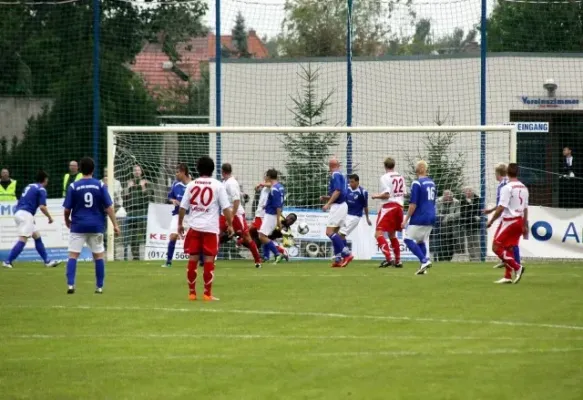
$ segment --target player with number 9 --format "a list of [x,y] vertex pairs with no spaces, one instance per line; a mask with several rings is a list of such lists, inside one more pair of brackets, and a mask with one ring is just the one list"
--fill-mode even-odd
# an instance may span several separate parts
[[[393,265],[397,268],[402,268],[402,264],[400,260],[400,244],[395,232],[402,231],[404,198],[406,194],[405,180],[403,176],[394,170],[395,166],[395,160],[389,157],[384,160],[385,173],[380,179],[380,193],[372,195],[372,199],[381,199],[382,207],[378,214],[375,233],[377,244],[379,248],[385,256],[385,260],[381,263],[380,267],[383,268]],[[385,233],[388,234],[395,258],[394,263],[391,257],[391,252],[388,244],[385,238]]]
[[93,255],[95,264],[96,284],[95,293],[102,294],[105,272],[104,247],[105,215],[109,216],[116,234],[120,233],[116,219],[113,204],[107,188],[104,183],[92,177],[95,167],[93,159],[86,157],[80,161],[80,169],[83,176],[80,180],[70,184],[63,204],[65,223],[70,230],[69,241],[69,258],[67,263],[66,274],[69,294],[75,293],[75,283],[77,260],[86,243]]
[[427,252],[427,245],[429,237],[436,219],[436,209],[435,205],[436,195],[436,186],[432,179],[427,176],[428,169],[428,165],[426,161],[422,160],[416,163],[415,171],[418,178],[412,182],[410,200],[407,214],[401,228],[407,228],[404,241],[411,252],[418,258],[421,263],[421,265],[415,275],[423,275],[432,264]]

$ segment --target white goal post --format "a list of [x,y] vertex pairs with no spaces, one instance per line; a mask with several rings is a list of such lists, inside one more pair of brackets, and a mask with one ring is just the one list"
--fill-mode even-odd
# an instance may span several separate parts
[[[211,156],[217,164],[215,169],[220,169],[220,162],[233,163],[234,174],[246,188],[251,188],[261,179],[266,168],[276,168],[291,180],[289,166],[316,163],[322,164],[322,159],[314,160],[314,154],[323,158],[334,156],[340,159],[344,169],[349,169],[360,175],[360,182],[372,193],[376,192],[378,179],[383,172],[382,161],[389,156],[397,159],[397,169],[404,175],[410,170],[410,160],[430,157],[434,159],[441,146],[449,146],[438,156],[447,161],[457,159],[464,165],[467,181],[464,185],[475,187],[477,194],[487,193],[488,197],[484,202],[492,202],[493,168],[498,163],[516,162],[517,144],[516,125],[506,125],[418,126],[362,126],[352,127],[338,126],[290,127],[246,126],[216,127],[195,125],[191,126],[108,126],[107,131],[107,183],[119,180],[125,193],[126,179],[131,179],[131,167],[135,165],[149,168],[149,178],[157,188],[153,202],[164,203],[163,194],[168,188],[171,175],[168,171],[173,171],[177,162],[185,162],[193,169],[196,157],[205,154]],[[309,136],[313,139],[322,135],[331,135],[315,149],[307,147],[306,154],[311,159],[298,159],[298,152],[290,150],[294,140]],[[107,256],[110,261],[116,257],[116,242],[111,225],[108,221],[107,242]],[[144,227],[139,230],[122,232],[122,236],[145,235]],[[297,200],[293,207],[314,207],[315,203],[299,204]],[[108,184],[112,198],[120,193],[114,193],[114,185]],[[190,144],[198,141],[204,136],[204,144]],[[127,243],[125,238],[121,242],[125,252]],[[179,146],[187,150],[178,155]],[[370,204],[371,211],[376,210],[376,205]],[[253,217],[252,212],[246,210],[248,217]]]

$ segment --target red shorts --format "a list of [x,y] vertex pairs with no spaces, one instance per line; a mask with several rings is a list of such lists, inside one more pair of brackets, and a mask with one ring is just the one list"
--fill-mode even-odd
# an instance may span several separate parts
[[399,204],[393,203],[387,203],[382,207],[377,216],[376,229],[385,232],[393,232],[402,231],[402,225],[404,217],[403,208]]
[[190,255],[200,255],[201,253],[206,256],[216,257],[218,254],[219,240],[217,234],[209,232],[202,232],[191,229],[189,229],[184,240],[184,252]]
[[[249,229],[246,220],[245,215],[234,215],[233,220],[233,228],[236,234],[239,235],[248,233]],[[221,214],[219,224],[221,233],[227,230],[226,218]]]
[[261,229],[263,218],[259,217],[255,217],[254,222],[253,220],[252,226],[257,230]]
[[497,229],[494,238],[494,243],[499,246],[503,248],[508,248],[518,246],[521,237],[523,232],[523,217],[518,217],[513,219],[503,219]]

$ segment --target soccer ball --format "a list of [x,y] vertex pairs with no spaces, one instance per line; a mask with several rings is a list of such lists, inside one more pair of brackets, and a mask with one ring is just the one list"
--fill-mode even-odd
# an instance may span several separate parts
[[297,229],[299,234],[305,235],[306,234],[309,232],[309,226],[304,222],[299,223],[299,224]]

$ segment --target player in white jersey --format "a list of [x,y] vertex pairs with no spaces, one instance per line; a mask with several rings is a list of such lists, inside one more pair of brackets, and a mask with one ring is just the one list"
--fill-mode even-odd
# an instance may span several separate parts
[[[501,190],[508,182],[507,173],[507,167],[505,163],[501,163],[496,166],[495,171],[496,181],[497,179],[498,183],[496,194],[496,205],[489,209],[484,210],[483,214],[487,215],[493,213],[496,209],[500,202],[500,198]],[[515,261],[520,264],[520,255],[519,246],[515,246],[513,249],[513,253]],[[494,268],[502,268],[507,264],[501,262],[494,266]]]
[[[232,166],[228,163],[224,163],[221,168],[221,172],[223,181],[230,204],[233,211],[233,228],[236,234],[242,239],[241,244],[249,249],[254,259],[256,268],[261,268],[261,258],[257,246],[249,234],[249,228],[246,221],[244,208],[241,202],[241,192],[239,183],[232,175]],[[220,227],[222,232],[226,230],[225,218],[221,216]]]
[[[518,164],[512,163],[507,166],[507,172],[509,179],[507,184],[501,188],[500,197],[500,201],[492,218],[488,224],[488,229],[502,215],[502,221],[496,231],[493,243],[493,251],[505,264],[505,276],[495,283],[518,283],[521,279],[524,272],[524,267],[515,260],[511,250],[515,247],[519,245],[520,237],[522,236],[526,237],[528,230],[528,208],[529,192],[525,185],[517,180],[518,172]],[[514,271],[514,280],[510,279]]]
[[189,227],[184,243],[184,250],[189,256],[187,275],[189,290],[189,300],[197,300],[195,288],[197,275],[197,268],[200,254],[203,254],[204,270],[203,276],[204,282],[204,301],[219,300],[212,296],[211,290],[214,277],[214,260],[218,253],[219,233],[219,217],[222,213],[225,217],[228,234],[233,235],[233,214],[224,185],[212,177],[214,169],[214,162],[209,156],[203,156],[197,162],[197,170],[201,177],[190,182],[187,186],[180,204],[178,228],[181,237],[184,233],[183,222],[188,209],[187,223]]
[[[380,266],[382,268],[393,266],[397,268],[403,268],[400,258],[400,244],[396,233],[402,230],[402,225],[404,214],[403,206],[406,193],[405,179],[401,174],[394,170],[395,166],[395,160],[389,157],[384,160],[385,173],[380,179],[380,192],[372,196],[372,199],[379,199],[381,202],[381,208],[378,213],[376,225],[375,235],[378,247],[384,255],[385,259]],[[395,260],[392,261],[391,252],[384,234],[387,234],[394,252]]]

